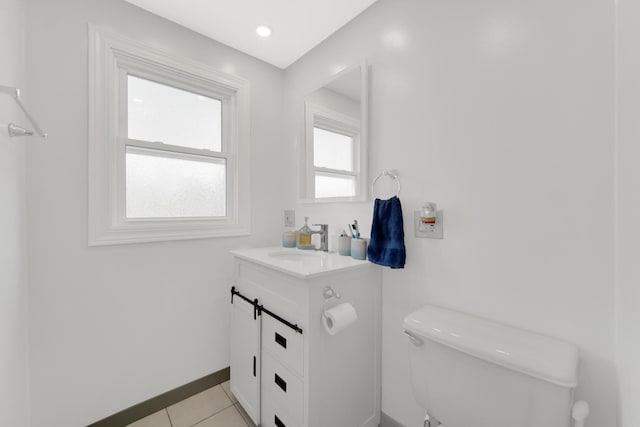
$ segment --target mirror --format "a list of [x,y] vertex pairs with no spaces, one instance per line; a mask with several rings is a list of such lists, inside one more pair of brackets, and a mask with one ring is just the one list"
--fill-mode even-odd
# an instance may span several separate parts
[[305,144],[304,191],[303,200],[311,202],[324,202],[363,201],[368,199],[367,182],[368,146],[367,131],[368,127],[367,66],[365,62],[347,68],[334,76],[331,80],[305,97]]

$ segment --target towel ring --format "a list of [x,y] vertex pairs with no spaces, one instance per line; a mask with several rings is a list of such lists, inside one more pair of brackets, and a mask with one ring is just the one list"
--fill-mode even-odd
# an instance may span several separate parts
[[375,179],[373,181],[371,187],[371,192],[374,198],[378,198],[377,197],[375,193],[375,185],[378,180],[382,177],[384,176],[388,176],[396,180],[397,186],[396,194],[393,196],[399,196],[401,189],[401,184],[398,175],[398,171],[396,170],[386,170],[377,175]]

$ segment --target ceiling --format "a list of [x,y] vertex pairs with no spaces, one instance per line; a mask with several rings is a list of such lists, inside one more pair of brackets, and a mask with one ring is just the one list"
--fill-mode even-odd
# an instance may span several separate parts
[[[188,0],[124,0],[211,38],[283,69],[290,65],[375,2],[375,0]],[[266,24],[274,30],[269,38],[260,38],[254,30],[259,24]]]

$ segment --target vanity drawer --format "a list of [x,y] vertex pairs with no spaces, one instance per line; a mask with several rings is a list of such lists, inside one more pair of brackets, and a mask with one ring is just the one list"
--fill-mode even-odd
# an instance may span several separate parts
[[302,427],[302,421],[295,422],[287,409],[278,404],[276,404],[274,400],[267,397],[262,398],[261,413],[261,427]]
[[274,423],[264,425],[279,425],[275,420],[275,416],[278,416],[282,423],[288,427],[301,426],[303,421],[303,401],[304,391],[303,382],[298,377],[267,353],[262,353],[262,366],[261,371],[262,375],[261,386],[262,408],[262,422]]
[[269,352],[280,362],[285,366],[293,371],[296,375],[303,376],[303,366],[304,336],[282,323],[268,315],[262,314],[262,348]]

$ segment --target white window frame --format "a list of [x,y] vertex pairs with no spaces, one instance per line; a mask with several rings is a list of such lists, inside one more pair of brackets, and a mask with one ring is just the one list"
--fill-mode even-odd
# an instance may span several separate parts
[[[307,194],[312,201],[321,202],[346,201],[360,201],[366,198],[366,184],[363,172],[365,168],[366,156],[362,153],[366,150],[362,143],[362,136],[361,121],[352,117],[311,102],[305,102],[305,110],[306,172]],[[316,166],[314,160],[314,131],[315,127],[351,137],[353,142],[352,150],[353,170],[349,171]],[[319,198],[315,196],[315,178],[318,173],[323,174],[355,178],[355,195],[351,196]]]
[[[250,138],[249,97],[249,80],[223,73],[201,63],[164,52],[90,25],[89,30],[89,246],[216,237],[243,236],[250,234],[250,181],[249,152]],[[158,218],[126,219],[125,158],[127,144],[134,147],[160,150],[180,156],[201,156],[226,160],[227,205],[225,217],[203,218]],[[199,94],[222,100],[222,152],[181,147],[160,143],[127,139],[127,78],[128,74]]]

